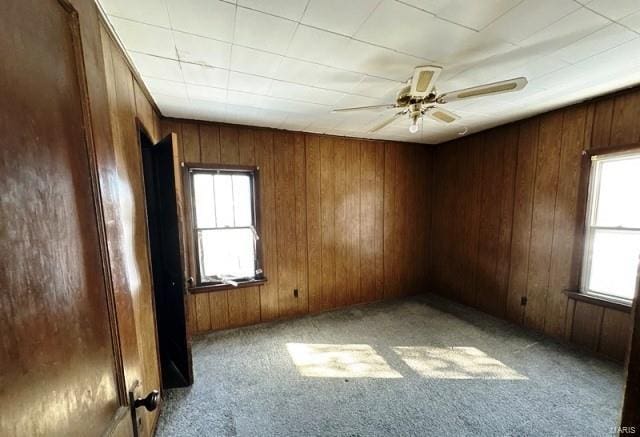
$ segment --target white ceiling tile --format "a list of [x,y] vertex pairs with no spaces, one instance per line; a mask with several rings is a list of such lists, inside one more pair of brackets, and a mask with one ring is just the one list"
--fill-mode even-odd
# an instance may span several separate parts
[[404,0],[404,2],[429,12],[437,16],[456,23],[478,30],[480,30],[512,8],[518,5],[522,0],[504,0],[482,1],[456,0]]
[[260,76],[236,72],[231,71],[229,77],[229,82],[228,89],[256,94],[267,95],[269,92],[271,85],[272,79],[265,78]]
[[153,98],[158,107],[163,115],[168,117],[183,118],[188,118],[191,114],[191,102],[185,97],[176,97],[159,94],[153,94]]
[[261,51],[238,46],[233,46],[231,57],[231,70],[268,77],[272,77],[278,68],[283,59],[282,56]]
[[207,37],[230,42],[232,41],[236,6],[226,2],[217,0],[167,0],[172,28],[178,30]]
[[167,96],[182,98],[187,98],[186,88],[184,84],[185,83],[164,80],[155,78],[146,77],[142,76],[145,84],[152,95],[161,94]]
[[225,89],[209,87],[205,86],[188,84],[186,86],[188,98],[192,100],[212,101],[225,103],[227,91]]
[[183,78],[179,62],[168,59],[136,52],[131,52],[130,54],[136,68],[140,75],[150,77],[174,81],[181,82]]
[[349,38],[313,28],[303,25],[299,25],[294,35],[288,50],[287,55],[290,57],[314,62],[327,64],[328,59],[334,54],[342,50],[345,45],[349,43]]
[[220,88],[226,88],[228,83],[229,71],[225,69],[205,66],[198,64],[185,63],[180,63],[185,82],[191,84],[208,86]]
[[[594,0],[581,10],[580,2],[557,0],[487,0],[472,2],[457,0],[385,0],[375,7],[379,0],[354,0],[342,5],[333,0],[310,0],[304,16],[300,2],[244,0],[238,10],[241,17],[234,25],[235,1],[189,0],[187,11],[178,11],[180,30],[167,30],[160,6],[169,1],[175,10],[178,0],[161,0],[157,9],[145,17],[141,7],[149,0],[140,0],[127,11],[122,0],[104,0],[113,14],[109,17],[163,115],[351,136],[428,143],[448,140],[495,126],[640,83],[640,36],[630,30],[640,27],[640,8],[628,2]],[[519,76],[528,77],[529,85],[521,92],[448,103],[446,107],[463,118],[450,126],[424,120],[417,135],[409,134],[407,116],[376,134],[367,131],[393,112],[368,111],[332,114],[332,108],[392,103],[399,88],[410,78],[414,67],[436,63],[444,67],[436,88],[441,92]],[[154,26],[114,16],[123,13],[136,20],[149,20]],[[602,15],[621,18],[622,25],[609,23]],[[235,24],[238,36],[237,45],[229,42]],[[208,17],[217,9],[223,11],[212,20]],[[301,13],[304,24],[295,23]],[[223,20],[225,25],[215,26],[216,20]]]
[[[229,105],[240,106],[245,106],[257,108],[262,108],[266,105],[265,103],[265,97],[257,95],[250,93],[238,91],[228,90],[227,95],[227,102]],[[230,112],[232,112],[232,108],[230,106]]]
[[176,52],[172,36],[171,31],[163,28],[139,23],[114,17],[109,18],[114,27],[118,36],[125,46],[127,50],[133,51],[169,58],[176,58]]
[[308,0],[238,0],[238,5],[275,15],[296,21],[299,21],[305,9]]
[[587,8],[591,9],[613,20],[619,20],[627,16],[640,10],[640,1],[636,0],[594,0],[586,4]]
[[186,62],[211,66],[225,69],[229,68],[230,60],[231,44],[207,38],[175,31],[173,34],[179,59]]
[[194,100],[190,100],[190,105],[192,112],[191,118],[202,120],[210,121],[227,122],[227,107],[226,103],[207,100]]
[[350,92],[362,79],[364,75],[333,68],[313,63],[289,58],[284,58],[274,75],[280,80],[308,85],[321,87],[327,89],[345,92]]
[[569,14],[526,39],[518,45],[535,47],[539,54],[548,53],[573,43],[603,28],[608,25],[610,21],[591,11],[581,8]]
[[619,21],[620,23],[625,25],[632,29],[636,32],[640,33],[640,12],[635,13],[628,16]]
[[344,94],[337,92],[293,83],[274,80],[271,86],[271,95],[276,97],[313,103],[325,105],[334,105],[342,98]]
[[396,81],[405,81],[410,78],[416,66],[424,65],[428,65],[431,61],[403,54],[387,49],[374,46],[369,44],[354,40],[350,40],[338,50],[328,55],[325,61],[336,67],[369,75]]
[[381,99],[386,98],[388,102],[393,102],[397,93],[404,84],[402,82],[389,80],[370,76],[364,76],[362,80],[352,89],[351,93]]
[[611,24],[602,29],[587,36],[565,47],[554,53],[554,56],[564,60],[570,63],[576,63],[584,59],[602,52],[624,43],[639,36],[622,26],[612,22]]
[[145,23],[170,28],[170,23],[169,18],[164,0],[137,0],[133,2],[129,0],[99,0],[107,14],[122,18],[126,18]]
[[[464,49],[477,40],[476,32],[458,25],[437,18],[430,14],[392,0],[384,0],[365,22],[355,36],[358,39],[378,45],[390,48],[422,58],[436,60],[446,59]],[[398,31],[400,22],[402,31]],[[428,41],[435,41],[431,44],[424,42]]]
[[[357,107],[378,105],[382,105],[390,103],[395,103],[384,100],[377,99],[369,97],[348,94],[344,94],[333,106],[335,108],[350,108]],[[383,107],[379,109],[374,109],[352,112],[354,113],[346,113],[349,114],[360,114],[364,113],[369,114],[374,114],[377,112],[381,112],[385,110]]]
[[357,31],[360,26],[382,0],[310,0],[309,4],[301,22],[308,25],[351,36]]
[[239,8],[237,14],[237,22],[234,39],[234,43],[240,45],[280,54],[284,54],[287,49],[297,25],[295,22],[248,9]]
[[488,26],[483,33],[486,35],[492,35],[516,44],[557,21],[574,10],[579,9],[581,5],[571,0],[525,0],[517,6],[511,9]]

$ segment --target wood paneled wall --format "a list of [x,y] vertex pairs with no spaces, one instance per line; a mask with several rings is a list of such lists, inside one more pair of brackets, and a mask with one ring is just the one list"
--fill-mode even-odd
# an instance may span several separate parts
[[[415,293],[425,289],[429,237],[430,185],[431,153],[429,148],[421,145],[352,139],[265,129],[178,120],[162,120],[162,131],[177,133],[185,162],[258,165],[260,174],[261,226],[264,270],[269,282],[261,286],[190,295],[190,328],[193,333],[234,327]],[[293,294],[295,287],[300,291],[296,299]]]
[[640,90],[636,89],[598,100],[566,108],[437,146],[434,152],[433,214],[431,278],[434,291],[480,309],[558,338],[564,338],[618,360],[623,360],[628,337],[629,313],[567,298],[564,289],[579,289],[587,189],[583,150],[598,148],[606,149],[640,142]]
[[[118,292],[130,296],[134,318],[134,326],[130,331],[121,333],[126,372],[125,376],[127,387],[131,388],[135,380],[139,382],[137,395],[145,396],[152,390],[160,388],[160,375],[149,248],[139,128],[144,129],[154,142],[159,140],[159,118],[130,69],[121,50],[112,39],[102,22],[100,28],[109,112],[109,119],[113,141],[112,145],[115,160],[102,168],[103,173],[116,180],[117,192],[112,195],[114,214],[106,219],[110,225],[107,230],[110,259],[110,269],[115,287]],[[149,412],[141,408],[137,413],[143,415],[146,431],[151,433],[159,411]],[[131,348],[132,354],[127,354],[127,342],[136,342]],[[120,325],[131,321],[119,321]]]

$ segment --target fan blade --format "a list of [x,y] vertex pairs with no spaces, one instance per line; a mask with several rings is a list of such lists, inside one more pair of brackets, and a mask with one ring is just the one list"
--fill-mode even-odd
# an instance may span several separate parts
[[428,109],[425,113],[428,117],[436,121],[441,123],[448,124],[452,123],[455,121],[460,119],[460,116],[450,111],[437,107],[433,107]]
[[446,103],[458,100],[479,97],[487,95],[492,95],[509,92],[519,91],[527,85],[527,78],[522,77],[512,79],[468,88],[442,94],[435,100],[439,103]]
[[401,115],[405,114],[407,112],[405,111],[400,111],[384,121],[368,131],[371,133],[373,133],[378,131],[387,126],[393,122]]
[[334,109],[330,112],[334,113],[347,112],[352,112],[364,110],[381,109],[392,109],[398,107],[394,104],[386,104],[382,105],[375,105],[358,107],[346,108]]
[[422,66],[420,67],[416,67],[411,81],[411,87],[410,94],[415,97],[420,97],[424,98],[430,94],[434,86],[436,80],[441,72],[442,68],[437,66]]

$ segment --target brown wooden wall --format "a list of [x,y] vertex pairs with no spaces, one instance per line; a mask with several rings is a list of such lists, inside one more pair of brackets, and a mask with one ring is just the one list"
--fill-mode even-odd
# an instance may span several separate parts
[[[160,377],[149,248],[139,128],[144,129],[154,142],[159,140],[159,118],[133,74],[121,50],[112,39],[102,23],[100,27],[111,132],[113,141],[114,162],[102,167],[104,174],[117,180],[118,193],[113,193],[112,217],[106,217],[111,226],[107,229],[112,279],[117,290],[130,296],[135,322],[129,331],[120,333],[126,372],[125,376],[128,388],[136,381],[140,381],[137,395],[145,395],[152,390],[160,388]],[[139,414],[143,414],[147,431],[153,429],[158,411],[149,413],[139,408]],[[131,348],[127,347],[127,342],[136,342]]]
[[[190,328],[193,333],[245,325],[414,293],[425,289],[428,246],[428,228],[430,201],[430,149],[423,145],[361,140],[265,129],[178,120],[162,120],[162,132],[177,132],[185,162],[255,165],[260,167],[261,232],[264,268],[268,281],[265,285],[190,295]],[[298,299],[293,296],[293,288],[300,290]]]
[[[585,184],[588,166],[584,166],[582,150],[640,143],[640,89],[623,93],[559,110],[437,146],[434,152],[432,240],[432,288],[440,294],[558,338],[563,338],[618,360],[623,359],[628,336],[629,313],[567,298],[562,290],[579,288],[587,188]],[[521,297],[527,297],[526,305],[521,305]]]

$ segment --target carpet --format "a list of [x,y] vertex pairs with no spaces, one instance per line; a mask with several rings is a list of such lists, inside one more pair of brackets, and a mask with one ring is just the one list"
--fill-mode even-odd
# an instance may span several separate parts
[[621,405],[623,371],[620,365],[599,359],[509,323],[435,296],[427,295],[348,308],[306,317],[213,333],[196,338],[193,343],[194,386],[188,388],[167,390],[157,430],[157,436],[537,436],[614,436]]

